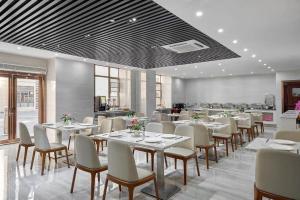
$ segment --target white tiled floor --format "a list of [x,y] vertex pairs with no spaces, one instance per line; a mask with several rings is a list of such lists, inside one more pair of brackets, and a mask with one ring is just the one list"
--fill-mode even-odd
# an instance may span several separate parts
[[[56,167],[53,160],[46,165],[50,168],[43,177],[40,174],[40,164],[37,158],[32,172],[30,168],[31,154],[32,150],[30,148],[26,166],[22,167],[23,154],[20,155],[20,163],[15,162],[17,145],[4,145],[0,147],[0,200],[35,199],[89,199],[90,191],[90,175],[78,170],[74,193],[70,195],[70,189],[73,172],[74,167],[67,168],[66,164],[60,162]],[[255,153],[251,152],[239,147],[239,150],[230,153],[229,157],[222,157],[218,163],[211,162],[210,169],[206,170],[204,161],[200,159],[200,177],[196,176],[195,168],[193,159],[188,165],[188,181],[187,186],[183,186],[182,176],[183,174],[181,163],[179,160],[178,170],[174,171],[172,164],[166,171],[168,173],[167,180],[176,184],[181,188],[181,192],[177,193],[172,199],[191,199],[214,200],[240,200],[253,199],[253,188],[255,168]],[[107,199],[128,199],[126,189],[119,193],[117,185],[110,184]],[[96,186],[95,199],[102,199],[105,177],[105,172],[101,176],[101,182]],[[136,153],[136,161],[139,167],[150,169],[150,165],[145,162],[145,155],[141,153]],[[142,186],[135,190],[135,199],[143,200],[152,198],[139,192]],[[266,128],[266,131],[262,137],[271,137],[274,131],[272,128]],[[100,159],[107,159],[103,155]],[[172,160],[168,161],[173,164]]]

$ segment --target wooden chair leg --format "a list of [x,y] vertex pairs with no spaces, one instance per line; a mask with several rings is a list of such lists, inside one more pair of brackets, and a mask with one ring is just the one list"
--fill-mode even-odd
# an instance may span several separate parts
[[104,148],[103,145],[103,141],[101,141],[101,148],[102,152]]
[[240,145],[242,148],[243,142],[243,140],[241,132],[239,135],[240,139]]
[[49,163],[51,159],[50,152],[48,154]]
[[177,170],[177,160],[178,159],[174,158],[174,162],[175,170]]
[[146,161],[148,164],[149,161],[148,152],[146,152]]
[[42,152],[42,164],[41,173],[42,177],[44,174],[45,163],[46,155],[48,153]]
[[16,160],[17,161],[18,161],[21,147],[20,143],[18,146],[18,148]]
[[237,143],[238,135],[235,134],[234,136],[235,148],[237,151]]
[[228,142],[227,138],[225,142],[226,146],[226,156],[228,156]]
[[249,142],[250,142],[251,130],[252,129],[247,129],[248,141]]
[[99,183],[100,181],[100,173],[101,172],[97,173],[97,179]]
[[159,195],[157,181],[156,183],[156,178],[154,175],[154,178],[153,182],[154,180],[154,184],[156,195],[156,199],[159,200],[160,200]]
[[234,151],[234,146],[233,141],[233,137],[230,138],[230,139],[232,150],[233,153]]
[[57,154],[55,150],[54,154],[55,160],[56,165],[57,163]]
[[95,141],[96,146],[96,150],[98,154],[99,153],[99,149],[100,143],[99,141]]
[[154,153],[149,154],[151,155],[151,170],[154,171]]
[[70,145],[71,139],[73,137],[69,136],[68,145],[67,149],[69,150],[70,149]]
[[166,168],[168,168],[168,164],[166,156],[164,157],[165,161]]
[[206,166],[208,170],[209,168],[209,158],[208,154],[209,152],[209,148],[205,148],[205,152]]
[[[105,183],[105,185],[103,193],[102,200],[105,200],[106,196],[107,189],[108,183],[108,178],[106,178]],[[120,187],[120,186],[119,185],[119,187]]]
[[128,187],[129,196],[129,200],[133,200],[134,188],[135,187]]
[[25,166],[26,162],[27,154],[28,150],[28,146],[25,146],[24,158],[23,162],[23,166]]
[[214,146],[214,150],[215,158],[216,163],[218,163],[217,152],[216,146]]
[[95,179],[96,173],[92,172],[94,173],[91,173],[91,198],[89,199],[93,200],[94,198],[95,184]]
[[200,177],[200,172],[199,167],[197,155],[195,155],[195,162],[197,170],[198,177],[199,175]]
[[66,160],[67,160],[68,168],[70,168],[70,164],[69,161],[68,152],[67,148],[65,148]]
[[31,166],[30,169],[32,170],[35,157],[36,150],[34,150],[32,156]]
[[119,186],[119,190],[121,193],[122,189],[120,183]]
[[74,170],[72,182],[71,189],[70,193],[73,193],[74,189],[75,179],[76,179],[77,167],[75,167]]
[[184,176],[184,185],[186,185],[187,179],[187,160],[183,160]]
[[254,200],[262,200],[262,194],[258,191],[256,187],[254,185]]

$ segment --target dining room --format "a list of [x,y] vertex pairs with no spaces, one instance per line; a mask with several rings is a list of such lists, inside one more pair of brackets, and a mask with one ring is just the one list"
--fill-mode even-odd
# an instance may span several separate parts
[[224,1],[186,0],[181,1],[163,0],[134,0],[116,1],[96,0],[44,1],[0,0],[0,200],[87,199],[116,199],[143,200],[149,199],[259,200],[268,199],[281,200],[300,199],[300,155],[300,37],[300,2],[296,0],[254,0],[250,1],[228,0]]

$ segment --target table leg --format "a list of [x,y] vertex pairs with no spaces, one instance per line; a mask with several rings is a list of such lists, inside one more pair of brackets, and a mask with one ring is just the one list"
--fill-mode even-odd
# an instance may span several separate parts
[[[157,160],[157,167],[156,172],[158,188],[159,188],[159,193],[160,199],[165,200],[169,199],[169,198],[181,190],[180,189],[177,185],[171,184],[165,182],[164,169],[164,152],[162,151],[158,151],[156,152]],[[143,194],[144,193],[155,197],[155,191],[154,184],[152,184],[142,189]]]
[[[55,142],[59,144],[62,144],[62,131],[58,130],[56,130],[56,133]],[[58,155],[62,155],[62,152],[60,151],[58,151]]]

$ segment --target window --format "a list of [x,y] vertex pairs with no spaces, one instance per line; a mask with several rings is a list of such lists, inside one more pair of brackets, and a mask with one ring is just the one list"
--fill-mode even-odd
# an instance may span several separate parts
[[117,68],[101,66],[95,65],[95,96],[105,96],[108,104],[111,106],[119,106],[120,81],[119,78],[119,69]]
[[162,88],[161,75],[156,75],[156,107],[160,107],[162,104]]

